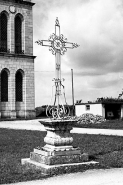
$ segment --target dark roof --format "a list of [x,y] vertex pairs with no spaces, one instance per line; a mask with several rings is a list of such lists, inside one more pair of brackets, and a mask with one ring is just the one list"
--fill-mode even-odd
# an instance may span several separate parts
[[113,101],[115,102],[92,102],[78,103],[74,104],[77,105],[84,105],[97,104],[104,104],[102,105],[107,104],[123,104],[123,102],[117,102]]
[[103,97],[101,98],[97,98],[97,100],[95,101],[90,101],[83,103],[82,100],[77,100],[77,101],[76,105],[80,105],[93,104],[123,104],[123,99],[119,98],[121,99],[117,98],[107,97]]

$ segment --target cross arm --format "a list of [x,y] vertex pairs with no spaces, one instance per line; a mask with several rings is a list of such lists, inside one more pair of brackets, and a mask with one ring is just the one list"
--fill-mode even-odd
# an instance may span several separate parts
[[52,46],[52,41],[46,40],[39,40],[35,42],[38,43],[36,44],[43,46],[48,46],[48,47]]
[[76,43],[65,42],[64,44],[65,48],[70,48],[71,49],[79,47],[80,46]]

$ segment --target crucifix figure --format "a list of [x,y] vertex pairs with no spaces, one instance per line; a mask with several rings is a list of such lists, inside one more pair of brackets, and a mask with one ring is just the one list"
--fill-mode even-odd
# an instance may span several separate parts
[[54,33],[50,36],[48,40],[40,40],[36,41],[36,43],[42,46],[48,46],[50,51],[51,51],[54,56],[55,54],[55,80],[54,78],[55,84],[55,96],[54,107],[50,108],[53,110],[51,110],[53,118],[57,118],[57,119],[65,116],[66,114],[65,107],[60,104],[61,88],[61,87],[65,88],[64,87],[61,82],[61,55],[64,55],[67,50],[67,49],[71,48],[69,49],[77,48],[79,45],[75,43],[73,43],[67,42],[67,38],[64,37],[63,34],[60,34],[60,26],[58,18],[56,18],[55,25],[55,35]]

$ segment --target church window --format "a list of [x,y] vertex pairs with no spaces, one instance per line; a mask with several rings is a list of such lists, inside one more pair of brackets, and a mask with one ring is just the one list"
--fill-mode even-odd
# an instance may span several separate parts
[[23,77],[21,71],[17,71],[15,81],[16,79],[16,89],[15,87],[16,91],[16,102],[22,102],[23,100]]
[[20,16],[21,15],[17,15],[15,18],[15,53],[20,54],[22,53],[22,20]]
[[1,73],[1,102],[7,102],[8,100],[8,72],[5,70],[4,69]]
[[7,52],[7,16],[3,11],[0,15],[0,52]]

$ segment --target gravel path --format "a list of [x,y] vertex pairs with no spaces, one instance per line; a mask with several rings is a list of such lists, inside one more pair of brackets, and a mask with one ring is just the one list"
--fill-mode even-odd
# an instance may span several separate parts
[[59,185],[123,185],[123,168],[119,169],[115,169],[102,170],[89,170],[82,173],[76,173],[63,175],[49,178],[44,180],[39,180],[33,181],[23,182],[12,184],[10,185],[56,185],[54,184]]
[[[45,131],[45,129],[43,125],[42,126],[40,122],[38,121],[43,119],[37,119],[35,120],[16,121],[1,121],[0,124],[0,128],[4,128],[17,129],[34,130]],[[72,128],[74,129],[70,132],[72,133],[87,134],[85,133],[90,134],[97,134],[108,135],[112,135],[123,136],[123,130],[119,130],[107,129],[95,129],[91,128],[93,129],[85,128]]]

